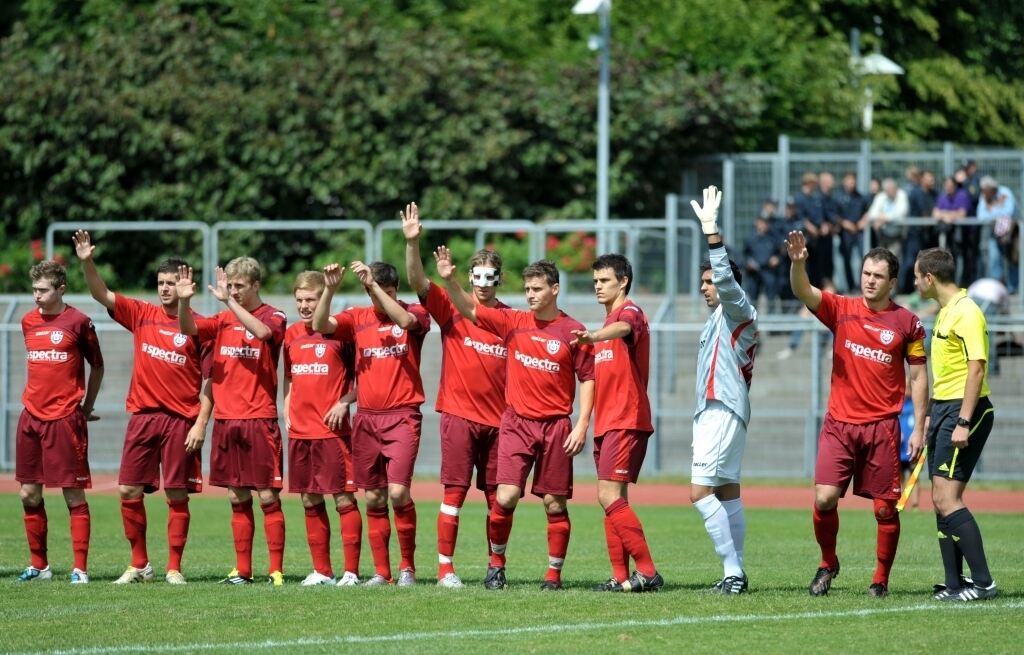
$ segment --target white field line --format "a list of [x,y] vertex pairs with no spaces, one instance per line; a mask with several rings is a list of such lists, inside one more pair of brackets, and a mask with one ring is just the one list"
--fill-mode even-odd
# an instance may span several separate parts
[[167,644],[157,645],[105,646],[11,653],[17,655],[114,655],[122,653],[169,653],[220,650],[244,651],[276,649],[309,646],[331,646],[392,643],[475,637],[516,636],[522,635],[573,632],[577,633],[632,628],[655,628],[688,625],[757,622],[777,622],[852,617],[864,617],[911,612],[960,611],[996,611],[1012,609],[1024,609],[1024,601],[989,601],[955,605],[931,603],[900,607],[872,608],[853,610],[803,612],[786,614],[762,614],[695,616],[681,616],[658,620],[631,620],[553,625],[544,625],[447,631],[415,632],[398,633],[387,635],[351,635],[242,642]]

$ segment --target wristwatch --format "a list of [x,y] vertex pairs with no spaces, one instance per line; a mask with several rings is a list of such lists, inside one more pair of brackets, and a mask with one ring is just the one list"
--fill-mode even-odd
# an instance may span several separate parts
[[970,427],[970,420],[959,416],[955,424],[959,427]]

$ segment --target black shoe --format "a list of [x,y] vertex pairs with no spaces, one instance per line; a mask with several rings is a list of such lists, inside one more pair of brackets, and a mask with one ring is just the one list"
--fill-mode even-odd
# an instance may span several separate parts
[[709,590],[713,592],[720,592],[724,578],[718,580],[709,587]]
[[822,596],[827,594],[831,587],[832,582],[834,578],[838,577],[840,569],[838,562],[834,569],[823,567],[818,568],[814,577],[809,587],[809,593],[813,596]]
[[748,588],[748,580],[745,573],[741,576],[727,576],[720,582],[717,588],[718,592],[725,595],[737,595],[746,592]]
[[622,584],[613,578],[611,578],[606,582],[593,586],[591,591],[600,592],[624,592],[625,590]]
[[972,584],[963,588],[958,592],[952,591],[945,597],[940,600],[963,602],[971,602],[981,600],[988,600],[996,597],[998,593],[996,584],[993,580],[987,587],[982,587],[976,584]]
[[546,580],[541,584],[540,589],[542,591],[556,591],[563,590],[563,587],[561,581]]
[[876,598],[885,598],[888,594],[887,585],[883,583],[872,583],[867,590],[867,595]]
[[504,567],[488,567],[484,582],[485,588],[489,590],[501,590],[506,588],[507,584]]
[[664,580],[660,574],[656,572],[653,576],[647,577],[635,570],[627,581],[623,584],[623,588],[635,593],[646,592],[654,592],[661,588],[664,584]]
[[959,578],[959,586],[954,589],[950,589],[944,584],[937,584],[933,585],[933,595],[936,600],[946,600],[948,596],[957,594],[962,590],[970,586],[973,586],[973,579],[960,575]]

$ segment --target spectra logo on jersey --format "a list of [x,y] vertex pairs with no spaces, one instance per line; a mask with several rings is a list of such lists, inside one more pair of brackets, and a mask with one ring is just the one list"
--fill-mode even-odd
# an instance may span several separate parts
[[522,363],[524,367],[547,372],[560,372],[560,363],[549,360],[538,358],[516,351],[514,355],[514,359]]
[[613,361],[614,357],[614,351],[610,349],[606,349],[598,352],[595,354],[594,361],[595,364],[604,363]]
[[69,360],[69,352],[54,349],[52,350],[35,350],[27,351],[27,360],[30,362],[65,362]]
[[845,342],[845,347],[856,357],[883,364],[890,364],[894,361],[892,355],[881,349],[873,349],[868,347],[851,341],[848,338]]
[[173,351],[164,349],[148,343],[143,342],[140,347],[140,351],[158,360],[173,364],[181,367],[187,363],[187,357],[183,354]]
[[243,359],[258,359],[260,356],[260,348],[255,348],[251,346],[228,346],[222,345],[220,349],[220,355],[228,357]]
[[318,363],[302,364],[292,364],[290,370],[291,376],[306,375],[314,375],[321,376],[330,374],[330,368],[328,364],[316,362]]
[[376,358],[403,357],[408,351],[408,344],[396,344],[389,346],[371,347],[363,348],[361,352],[363,357]]
[[464,339],[464,346],[472,349],[480,354],[493,356],[503,359],[507,359],[507,347],[500,344],[489,344],[477,341],[467,336]]

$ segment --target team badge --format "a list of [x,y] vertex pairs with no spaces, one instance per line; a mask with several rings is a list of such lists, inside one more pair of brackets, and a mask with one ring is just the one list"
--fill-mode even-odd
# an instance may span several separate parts
[[892,342],[895,336],[894,332],[890,330],[882,330],[880,334],[880,338],[883,344],[888,345]]
[[254,339],[254,335],[249,330],[245,330],[245,336],[246,340],[250,340],[250,341]]
[[62,330],[54,330],[50,332],[50,339],[51,343],[55,345],[60,344],[63,340],[64,334]]
[[546,344],[546,348],[548,352],[553,355],[558,353],[561,345],[558,340],[549,340]]
[[396,338],[400,338],[403,334],[404,330],[396,324],[391,329],[392,335]]
[[176,333],[173,338],[173,342],[175,346],[179,348],[185,345],[188,339],[186,335],[180,333]]
[[315,346],[315,354],[318,358],[322,358],[326,352],[326,345],[321,343]]

